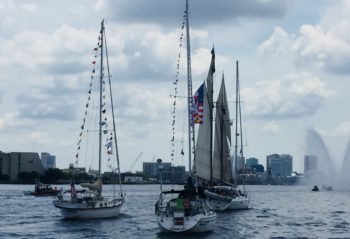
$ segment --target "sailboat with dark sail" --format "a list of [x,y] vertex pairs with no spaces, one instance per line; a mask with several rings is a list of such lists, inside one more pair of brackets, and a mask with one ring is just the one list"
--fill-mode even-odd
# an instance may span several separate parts
[[[96,59],[92,62],[94,67],[92,71],[94,75],[96,65],[100,68],[98,80],[91,74],[91,79],[87,104],[85,114],[81,128],[80,138],[78,142],[78,151],[75,163],[78,164],[80,146],[88,115],[88,112],[99,117],[98,124],[98,177],[97,182],[81,184],[80,186],[86,189],[80,190],[76,190],[74,182],[71,183],[71,189],[66,193],[69,195],[59,194],[58,199],[53,202],[54,206],[60,209],[61,213],[64,218],[86,219],[107,218],[116,217],[120,212],[121,208],[124,203],[124,196],[122,192],[117,141],[113,104],[111,82],[111,76],[109,68],[104,21],[102,21],[100,33],[97,46],[94,50],[95,52],[95,58],[99,58],[101,64],[96,64]],[[108,165],[112,172],[119,176],[119,187],[120,191],[118,195],[114,188],[112,197],[107,197],[102,194],[103,190],[101,168],[102,154],[105,150],[108,157]],[[95,95],[99,106],[93,107],[89,107],[93,92],[92,92],[94,84],[96,91]],[[107,113],[108,97],[108,93],[106,94],[107,83],[104,81],[107,77],[108,83],[111,111]],[[107,117],[108,113],[111,114],[113,125],[113,130],[109,130]],[[116,158],[117,167],[113,167],[113,158]],[[102,139],[105,135],[106,143],[102,143]],[[115,147],[115,154],[113,154],[113,144]],[[107,68],[107,76],[103,74]],[[106,64],[103,62],[106,57]],[[91,157],[96,157],[93,153]],[[97,109],[99,110],[93,113]]]
[[[236,125],[235,140],[236,138],[235,149],[234,165],[233,167],[230,154],[231,140],[231,124],[225,86],[224,75],[222,78],[221,86],[216,104],[215,127],[214,149],[212,163],[212,172],[209,183],[210,186],[204,191],[205,195],[209,198],[211,202],[217,211],[222,211],[228,209],[248,209],[250,200],[246,193],[242,193],[238,188],[237,181],[237,161],[238,157],[237,152],[238,147],[237,138],[243,132],[238,133],[238,122],[241,118],[240,116],[241,112],[240,103],[240,97],[238,73],[238,62],[237,64],[236,95]],[[243,154],[243,148],[239,151]],[[240,123],[240,132],[241,128],[241,120]],[[235,184],[231,184],[233,180]],[[209,113],[212,110],[208,109]]]
[[194,123],[201,122],[202,115],[200,114],[205,92],[205,87],[204,83],[192,98],[192,87],[191,70],[190,51],[189,22],[188,0],[186,0],[186,10],[185,15],[187,39],[187,92],[188,108],[187,112],[188,120],[188,144],[189,154],[188,158],[189,162],[189,170],[192,174],[188,179],[184,190],[177,191],[173,190],[169,191],[162,191],[162,186],[159,199],[156,203],[156,212],[158,219],[158,223],[162,231],[179,233],[188,232],[204,232],[211,231],[215,228],[216,220],[216,213],[212,211],[212,207],[206,199],[202,198],[195,186],[196,172],[195,167],[191,169],[192,156],[194,156],[194,162],[196,162],[195,151],[192,151],[192,142],[194,146],[195,135]]

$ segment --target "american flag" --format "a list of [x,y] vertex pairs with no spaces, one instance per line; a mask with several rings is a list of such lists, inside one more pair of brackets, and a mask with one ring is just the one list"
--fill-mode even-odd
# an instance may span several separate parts
[[197,124],[202,124],[203,122],[203,109],[204,91],[205,89],[204,82],[198,89],[194,95],[193,98],[193,99],[192,118],[194,123]]

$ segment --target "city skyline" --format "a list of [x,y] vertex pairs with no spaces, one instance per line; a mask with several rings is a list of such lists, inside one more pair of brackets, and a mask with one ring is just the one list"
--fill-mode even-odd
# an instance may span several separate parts
[[[122,171],[127,171],[139,153],[144,153],[132,170],[141,170],[143,162],[151,162],[153,158],[161,158],[165,162],[187,166],[186,156],[171,162],[171,99],[169,95],[173,93],[173,84],[185,1],[155,0],[141,0],[131,3],[125,0],[113,1],[102,0],[94,1],[9,1],[0,1],[1,56],[0,97],[0,150],[4,152],[48,152],[56,156],[56,167],[67,168],[73,161],[88,88],[90,66],[101,20],[107,19],[107,33],[116,106],[117,129]],[[190,0],[190,18],[193,85],[195,91],[206,78],[210,62],[210,50],[214,44],[216,55],[216,70],[214,84],[216,98],[224,71],[232,120],[234,109],[234,91],[235,61],[239,59],[240,69],[244,146],[245,158],[256,157],[265,167],[267,154],[289,154],[293,156],[293,171],[303,172],[306,149],[306,135],[309,128],[315,128],[323,137],[333,159],[340,165],[350,135],[350,112],[344,110],[344,103],[349,100],[348,90],[350,83],[347,79],[350,73],[347,64],[349,60],[350,42],[346,27],[350,24],[350,3],[346,1],[299,1],[255,0],[248,4],[244,1],[206,1]],[[180,121],[177,130],[177,142],[181,146],[183,130]],[[185,60],[181,59],[181,84],[184,84],[185,76],[184,72]],[[184,103],[179,102],[178,111],[184,110]],[[90,163],[82,161],[80,166],[88,168]],[[102,165],[105,172],[108,166]],[[186,94],[182,90],[179,95]]]

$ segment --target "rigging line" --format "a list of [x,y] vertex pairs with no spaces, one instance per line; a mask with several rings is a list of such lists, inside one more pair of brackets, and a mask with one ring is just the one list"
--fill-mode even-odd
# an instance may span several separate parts
[[104,31],[105,39],[105,45],[106,57],[108,76],[109,76],[108,78],[110,93],[111,104],[112,116],[113,126],[114,132],[114,136],[116,152],[117,167],[119,178],[120,192],[122,197],[121,177],[120,172],[120,167],[119,154],[118,149],[116,132],[115,117],[113,104],[112,91],[111,81],[109,64],[108,57],[108,53],[106,37],[105,33]]
[[[83,131],[86,139],[85,148],[84,163],[85,167],[89,165],[91,169],[91,167],[92,165],[88,163],[88,149],[89,141],[88,128],[90,127],[89,124],[91,124],[91,119],[88,118],[92,115],[88,113],[94,108],[93,89],[94,85],[95,86],[93,83],[94,81],[95,73],[92,73],[90,82],[89,91],[89,97],[88,101],[89,107],[85,109],[86,113],[84,116],[85,122],[84,121],[85,125],[84,131]],[[93,66],[94,71],[92,72],[95,72],[96,65]]]
[[[93,102],[92,106],[90,110],[91,111],[89,115],[90,115],[91,119],[90,123],[90,127],[95,126],[97,123],[98,112],[93,110],[96,106],[97,108],[97,95],[96,93],[98,89],[98,84],[94,84],[94,93],[92,96],[92,102]],[[91,151],[90,158],[91,156],[90,163],[90,167],[92,167],[94,162],[95,156],[95,151],[96,147],[94,147],[96,143],[96,138],[94,134],[92,136],[93,141],[92,143],[93,147],[91,147],[92,153]],[[95,112],[95,114],[92,113]]]
[[179,86],[179,78],[180,66],[180,62],[182,50],[184,31],[185,18],[186,14],[185,13],[181,29],[181,35],[179,39],[179,45],[177,62],[175,79],[173,83],[175,85],[174,90],[174,95],[170,95],[170,97],[174,99],[173,103],[172,120],[171,142],[171,159],[173,162],[174,158],[178,158],[177,151],[177,147],[178,145],[175,146],[175,142],[176,116],[176,103]]

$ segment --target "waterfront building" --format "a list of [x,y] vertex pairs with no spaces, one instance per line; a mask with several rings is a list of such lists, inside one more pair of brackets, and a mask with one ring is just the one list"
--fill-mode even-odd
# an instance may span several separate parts
[[287,154],[283,154],[281,155],[277,154],[267,155],[267,166],[268,176],[271,177],[284,177],[291,176],[292,172],[292,163],[293,159],[291,155]]
[[46,170],[50,168],[56,168],[56,156],[50,154],[46,152],[42,152],[41,155],[41,160],[42,164],[45,169]]
[[0,174],[1,178],[6,176],[9,180],[14,181],[18,179],[18,174],[23,172],[27,172],[29,173],[34,171],[40,174],[38,175],[43,175],[45,170],[42,164],[38,153],[30,152],[17,152],[5,153],[0,151]]
[[254,165],[258,165],[258,159],[253,157],[251,158],[246,159],[246,164],[245,162],[246,167],[250,167]]
[[125,176],[124,178],[124,182],[129,183],[141,183],[143,181],[143,177],[141,176]]
[[[162,179],[164,182],[183,183],[186,179],[186,175],[185,166],[172,166],[171,163],[162,163]],[[159,180],[159,174],[158,163],[150,162],[144,162],[143,165],[143,175],[144,173],[147,177],[154,178],[158,178]]]
[[264,166],[260,164],[255,164],[257,165],[251,165],[250,168],[255,169],[255,172],[258,173],[263,173],[264,171]]
[[[154,162],[144,162],[143,165],[143,173],[148,176],[158,178],[159,171],[158,166],[159,166],[158,163]],[[171,163],[162,163],[163,177],[165,173],[165,172],[170,171],[167,169],[171,167]]]
[[70,167],[66,169],[62,169],[62,170],[64,173],[77,174],[85,174],[86,172],[86,168],[84,167],[75,167],[73,163],[70,163],[69,166]]

